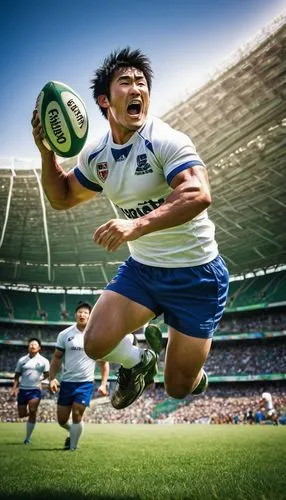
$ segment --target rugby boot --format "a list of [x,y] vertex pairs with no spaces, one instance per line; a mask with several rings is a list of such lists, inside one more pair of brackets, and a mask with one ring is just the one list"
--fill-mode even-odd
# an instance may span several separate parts
[[160,329],[157,325],[151,324],[149,324],[146,328],[144,333],[147,341],[151,349],[158,355],[159,355],[162,349],[163,345],[163,340],[162,333]]
[[196,387],[192,392],[191,394],[194,395],[199,395],[203,393],[207,390],[208,386],[208,377],[205,371],[203,369],[203,374],[200,381]]
[[65,439],[64,446],[64,450],[69,450],[70,448],[70,437],[68,437]]
[[157,361],[157,356],[153,351],[145,349],[142,353],[140,362],[132,368],[128,369],[121,366],[119,370],[116,386],[111,398],[111,403],[114,408],[119,409],[125,408],[132,404],[135,400],[139,398],[147,385],[146,380],[147,378],[148,386],[154,379],[154,377],[158,370]]

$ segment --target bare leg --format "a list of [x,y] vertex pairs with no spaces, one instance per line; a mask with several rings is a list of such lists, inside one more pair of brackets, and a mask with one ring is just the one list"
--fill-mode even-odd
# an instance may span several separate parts
[[212,339],[204,339],[188,336],[170,327],[169,332],[169,338],[166,352],[165,363],[165,387],[169,395],[177,399],[182,399],[195,389],[202,377],[202,368],[207,358],[211,345]]

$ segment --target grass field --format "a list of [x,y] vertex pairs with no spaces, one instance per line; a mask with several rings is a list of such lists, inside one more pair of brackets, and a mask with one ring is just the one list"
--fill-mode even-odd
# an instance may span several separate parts
[[0,428],[0,465],[1,475],[0,500],[33,499],[84,500],[88,499],[129,500],[149,499],[160,500],[201,499],[286,500],[286,427],[261,426],[155,425],[86,425],[80,448],[76,452],[63,451],[62,446],[67,433],[55,424],[37,424],[31,445],[27,447],[22,444],[26,424],[1,423]]

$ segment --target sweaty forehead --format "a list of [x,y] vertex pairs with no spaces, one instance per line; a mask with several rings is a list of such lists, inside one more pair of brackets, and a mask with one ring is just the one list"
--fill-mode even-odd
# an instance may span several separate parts
[[124,76],[134,78],[132,77],[140,78],[144,78],[144,73],[140,70],[136,68],[132,67],[122,67],[115,70],[113,78],[116,79],[117,79]]

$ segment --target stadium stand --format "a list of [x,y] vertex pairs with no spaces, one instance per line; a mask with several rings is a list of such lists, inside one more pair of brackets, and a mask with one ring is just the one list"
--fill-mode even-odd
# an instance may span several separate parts
[[[216,225],[219,248],[228,265],[232,277],[226,311],[214,337],[213,348],[206,367],[210,375],[210,388],[206,395],[181,401],[170,400],[163,391],[164,349],[160,358],[160,369],[155,390],[146,392],[132,407],[121,412],[114,411],[107,399],[95,397],[86,418],[91,422],[152,423],[174,422],[245,423],[250,409],[256,414],[258,400],[264,387],[273,394],[275,406],[282,417],[286,410],[286,343],[286,225],[285,210],[286,188],[285,151],[286,141],[285,86],[286,64],[285,54],[286,34],[286,17],[281,16],[214,73],[206,84],[161,117],[172,126],[190,135],[208,167],[213,199],[210,215]],[[1,181],[0,200],[0,361],[1,381],[0,385],[1,421],[17,421],[15,401],[10,399],[9,389],[17,358],[25,352],[27,339],[35,335],[43,341],[43,354],[51,356],[58,332],[73,321],[73,312],[80,299],[95,303],[102,289],[128,254],[126,245],[112,257],[92,242],[93,229],[116,215],[116,210],[104,196],[65,212],[53,210],[43,195],[40,179],[40,165],[38,160],[0,158]],[[55,400],[47,391],[41,407],[40,419],[44,422],[55,421]],[[162,326],[165,342],[168,335],[162,317],[155,321]],[[67,170],[75,165],[75,158],[63,163]],[[114,383],[116,366],[112,366],[110,384]]]

